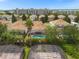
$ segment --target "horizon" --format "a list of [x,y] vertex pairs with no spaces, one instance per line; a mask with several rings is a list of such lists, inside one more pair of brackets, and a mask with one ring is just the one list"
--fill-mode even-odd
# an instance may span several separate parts
[[61,9],[56,9],[58,8],[54,9],[52,9],[48,8],[50,9],[46,8],[14,8],[12,9],[0,9],[1,10],[11,10],[22,9],[43,9],[54,10],[79,10],[79,8],[76,8],[74,9],[75,8],[71,9],[73,8],[69,9],[65,9],[67,8]]
[[35,0],[0,0],[0,9],[3,10],[8,10],[9,8],[9,10],[18,8],[21,9],[27,9],[31,8],[38,9],[46,9],[44,8],[51,9],[79,9],[79,2],[78,4],[79,0],[37,0],[39,1]]

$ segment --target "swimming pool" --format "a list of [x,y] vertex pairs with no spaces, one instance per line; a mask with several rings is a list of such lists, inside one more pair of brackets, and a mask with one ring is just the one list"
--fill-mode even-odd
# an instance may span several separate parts
[[46,35],[32,35],[32,38],[35,39],[45,39],[46,37]]

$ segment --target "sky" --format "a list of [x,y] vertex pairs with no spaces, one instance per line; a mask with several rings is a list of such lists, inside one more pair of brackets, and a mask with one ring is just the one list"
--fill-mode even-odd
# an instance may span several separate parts
[[79,0],[0,0],[0,9],[5,9],[3,10],[7,9],[11,9],[20,8],[26,8],[24,9],[31,8],[38,8],[36,9],[42,8],[55,9],[79,9]]

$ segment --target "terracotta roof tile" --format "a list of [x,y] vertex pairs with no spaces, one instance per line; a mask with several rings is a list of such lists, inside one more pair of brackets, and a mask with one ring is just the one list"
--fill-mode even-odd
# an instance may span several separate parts
[[65,26],[70,24],[62,19],[57,19],[59,20],[51,21],[52,24],[59,25],[64,25]]

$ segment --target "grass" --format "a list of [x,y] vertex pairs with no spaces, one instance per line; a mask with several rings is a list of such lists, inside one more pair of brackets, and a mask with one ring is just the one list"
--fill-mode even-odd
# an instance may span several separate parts
[[71,56],[67,54],[67,58],[70,59],[76,59]]
[[79,51],[77,47],[75,46],[77,45],[68,44],[64,44],[62,48],[65,52],[65,54],[66,54],[68,59],[79,59],[79,52],[78,54]]
[[30,51],[30,47],[24,47],[24,54],[23,59],[28,59],[28,58]]

